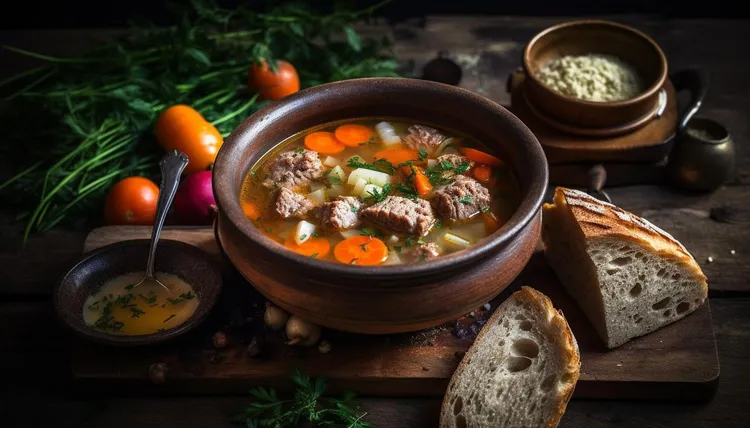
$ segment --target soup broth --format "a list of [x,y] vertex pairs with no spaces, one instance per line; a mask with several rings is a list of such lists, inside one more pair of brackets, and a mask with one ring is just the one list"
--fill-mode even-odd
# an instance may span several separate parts
[[244,212],[251,222],[269,237],[290,250],[309,257],[355,265],[389,265],[421,262],[470,247],[496,231],[517,209],[520,198],[518,186],[510,166],[480,143],[453,132],[411,122],[367,118],[325,124],[289,138],[254,165],[244,182],[240,198]]
[[88,297],[84,305],[83,314],[84,322],[95,329],[118,335],[147,335],[179,326],[192,316],[198,306],[199,301],[192,287],[176,275],[165,273],[157,273],[156,278],[167,287],[169,291],[153,280],[146,280],[135,288],[134,285],[139,283],[144,276],[144,272],[135,272],[116,277],[108,281]]

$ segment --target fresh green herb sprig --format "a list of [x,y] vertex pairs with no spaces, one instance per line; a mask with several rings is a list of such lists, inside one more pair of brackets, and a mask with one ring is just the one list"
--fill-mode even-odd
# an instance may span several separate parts
[[354,156],[348,160],[346,166],[350,168],[359,168],[371,170],[385,173],[391,175],[395,173],[396,168],[388,161],[384,159],[378,159],[371,163],[363,162],[360,157]]
[[80,57],[56,57],[8,46],[4,49],[41,61],[42,65],[0,81],[0,119],[5,137],[0,149],[0,157],[11,168],[10,178],[0,183],[0,191],[5,207],[19,213],[16,220],[26,222],[24,242],[30,233],[98,218],[106,192],[117,181],[127,176],[140,175],[158,181],[158,161],[163,153],[153,137],[152,126],[159,113],[171,105],[183,103],[194,107],[226,137],[244,118],[266,105],[247,89],[247,75],[250,65],[265,60],[275,69],[278,58],[290,61],[298,71],[303,88],[327,82],[360,77],[397,75],[398,63],[387,52],[388,40],[362,39],[352,25],[359,21],[368,20],[372,12],[388,0],[359,11],[337,8],[325,15],[313,13],[302,3],[286,3],[259,13],[245,8],[223,9],[210,0],[194,0],[180,12],[180,23],[172,27],[134,26],[127,36],[99,46]]
[[345,393],[339,398],[327,397],[323,396],[327,387],[325,379],[321,377],[313,379],[296,368],[292,370],[291,377],[296,389],[292,399],[281,399],[273,388],[258,387],[251,389],[250,393],[254,399],[234,421],[249,428],[292,428],[308,423],[312,426],[331,426],[351,428],[372,428],[372,425],[362,419],[367,415],[360,410],[353,393],[349,392]]

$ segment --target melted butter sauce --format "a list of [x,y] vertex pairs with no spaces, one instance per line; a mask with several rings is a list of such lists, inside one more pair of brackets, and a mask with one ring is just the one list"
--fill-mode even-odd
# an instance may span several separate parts
[[86,299],[83,310],[83,320],[91,327],[108,333],[120,335],[147,335],[179,326],[192,316],[199,304],[198,297],[191,286],[175,275],[166,273],[157,273],[156,277],[170,290],[165,289],[155,281],[147,280],[136,287],[134,287],[144,276],[144,272],[135,272],[116,277],[106,282]]

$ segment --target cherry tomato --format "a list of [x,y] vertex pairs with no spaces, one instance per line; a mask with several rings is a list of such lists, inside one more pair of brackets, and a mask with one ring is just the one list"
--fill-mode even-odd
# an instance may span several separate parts
[[161,113],[155,124],[155,132],[158,143],[166,151],[176,150],[184,153],[188,156],[189,162],[184,172],[188,174],[207,169],[212,165],[223,142],[223,138],[217,129],[202,116],[198,111],[187,105],[175,105],[168,108]]
[[293,65],[286,61],[280,60],[277,63],[277,71],[274,73],[265,61],[261,64],[253,64],[248,74],[248,85],[250,89],[259,93],[259,97],[264,100],[277,100],[300,90],[300,82],[298,74]]
[[143,177],[133,176],[121,180],[112,187],[106,197],[104,215],[106,223],[112,225],[152,225],[156,216],[159,188],[153,181]]

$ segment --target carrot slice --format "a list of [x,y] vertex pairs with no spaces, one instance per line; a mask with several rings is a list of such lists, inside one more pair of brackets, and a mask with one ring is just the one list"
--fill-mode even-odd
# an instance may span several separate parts
[[499,219],[492,212],[482,213],[482,220],[484,221],[486,228],[488,234],[494,233],[496,231],[500,228],[500,223]]
[[424,198],[431,192],[433,187],[428,178],[420,168],[415,168],[414,183],[416,190],[420,197]]
[[380,159],[384,159],[396,166],[404,162],[411,161],[409,160],[418,161],[419,159],[419,155],[418,151],[412,149],[406,148],[392,148],[388,149],[382,150],[375,153],[375,160]]
[[358,147],[359,145],[367,143],[376,136],[376,132],[367,126],[356,124],[344,124],[335,129],[335,136],[340,142],[349,147]]
[[285,247],[305,256],[319,258],[324,258],[330,253],[331,245],[327,239],[320,237],[312,237],[310,238],[300,245],[296,243],[293,237],[289,237],[284,243]]
[[330,132],[321,131],[308,134],[304,139],[304,144],[307,149],[324,154],[337,154],[343,151],[346,147],[345,145],[338,141],[334,134]]
[[261,216],[261,212],[258,206],[254,202],[248,201],[242,204],[242,208],[244,213],[250,220],[257,221]]
[[345,264],[368,265],[379,265],[386,260],[388,253],[387,246],[379,239],[369,236],[353,236],[338,243],[334,248],[334,256],[340,262]]
[[473,174],[476,179],[481,182],[489,182],[492,177],[492,168],[484,165],[479,165],[473,169]]
[[460,152],[468,159],[481,164],[499,167],[504,163],[498,158],[482,151],[471,148],[459,148]]

